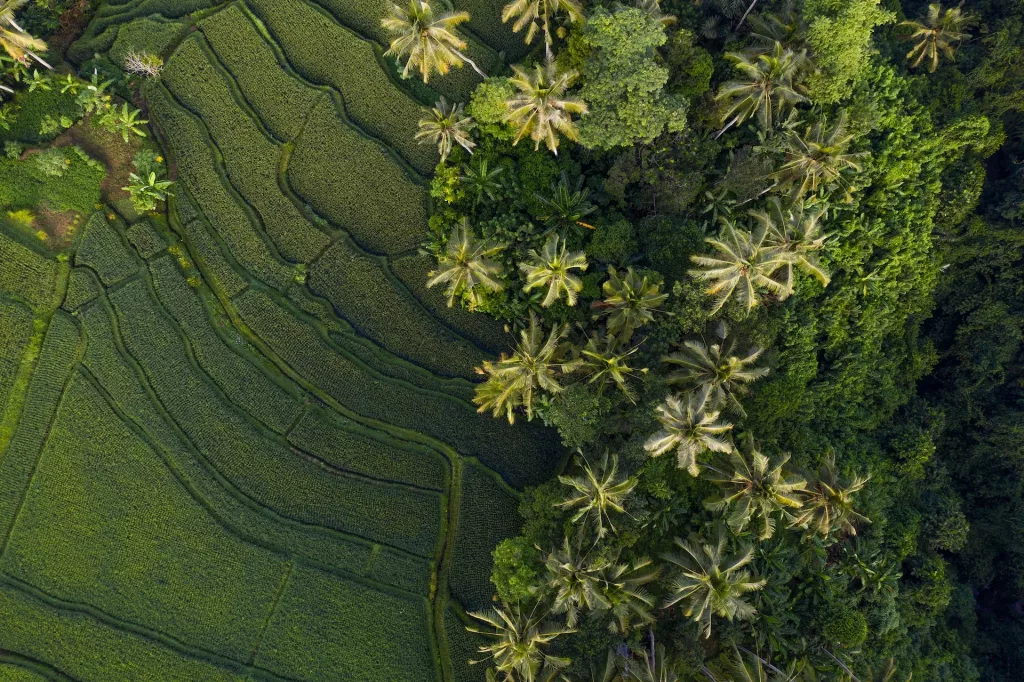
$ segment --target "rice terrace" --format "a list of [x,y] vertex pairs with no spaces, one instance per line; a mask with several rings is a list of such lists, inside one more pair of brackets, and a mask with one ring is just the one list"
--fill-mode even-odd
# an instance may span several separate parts
[[1024,2],[1017,0],[426,0],[0,0],[0,682],[1013,682],[1024,664],[1024,141]]

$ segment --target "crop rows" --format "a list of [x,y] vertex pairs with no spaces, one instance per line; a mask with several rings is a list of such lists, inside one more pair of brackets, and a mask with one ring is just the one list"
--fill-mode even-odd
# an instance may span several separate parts
[[167,245],[163,239],[148,220],[141,220],[128,227],[125,231],[125,236],[143,259],[149,259],[165,250]]
[[101,286],[96,276],[92,271],[85,268],[75,268],[70,271],[64,300],[62,304],[63,309],[69,312],[75,311],[98,296],[101,290]]
[[40,255],[0,232],[0,263],[4,263],[0,270],[0,291],[25,302],[37,310],[50,304],[57,277],[57,267],[55,262]]
[[441,455],[425,447],[406,444],[394,445],[382,442],[383,436],[370,437],[359,432],[364,428],[342,417],[333,415],[319,408],[309,408],[288,434],[288,439],[294,446],[312,454],[336,467],[369,476],[403,482],[440,491],[444,489],[446,474],[446,465]]
[[122,336],[129,351],[145,369],[156,394],[176,422],[222,474],[255,500],[286,516],[309,523],[374,539],[429,557],[434,552],[440,523],[440,500],[437,495],[371,483],[329,473],[314,462],[290,450],[287,445],[265,435],[235,411],[192,367],[174,327],[158,313],[142,282],[131,282],[110,295],[119,319]]
[[[346,114],[360,129],[389,145],[421,173],[429,173],[437,163],[438,157],[435,148],[418,144],[413,140],[421,114],[419,105],[393,83],[378,61],[372,45],[339,25],[323,12],[319,11],[302,0],[247,0],[250,6],[268,28],[291,65],[301,76],[314,83],[331,86],[341,94]],[[317,41],[308,40],[311,35],[317,36]]]
[[361,333],[396,355],[403,356],[439,375],[473,377],[473,367],[483,359],[484,353],[442,325],[417,303],[399,282],[388,276],[387,263],[383,258],[364,255],[348,239],[338,239],[311,268],[308,282],[311,290],[329,300],[337,311]]
[[288,74],[271,45],[267,42],[242,5],[233,4],[200,22],[199,26],[211,47],[223,65],[231,74],[246,100],[277,139],[287,141],[294,139],[301,131],[306,116],[318,99],[324,96],[324,92],[305,84]]
[[466,625],[458,616],[453,606],[449,603],[445,610],[444,617],[444,626],[449,653],[449,658],[452,664],[454,682],[485,682],[485,665],[471,665],[470,661],[478,660],[482,657],[478,649],[483,642],[484,638],[466,631]]
[[119,283],[136,272],[138,268],[136,257],[123,242],[119,234],[107,221],[102,212],[95,212],[86,223],[84,236],[75,254],[75,265],[88,267],[95,271],[104,285],[108,286]]
[[201,118],[222,155],[228,177],[237,190],[262,219],[262,225],[283,256],[293,262],[309,262],[328,245],[329,238],[310,224],[282,193],[278,184],[279,147],[268,139],[245,111],[241,109],[222,73],[210,60],[211,56],[204,47],[201,35],[195,34],[181,44],[164,70],[162,79],[173,94],[190,110]]
[[121,65],[129,52],[144,52],[159,56],[166,55],[169,50],[187,29],[187,25],[179,21],[170,21],[158,15],[136,19],[120,26],[115,40],[109,50],[108,57],[114,64]]
[[201,260],[211,284],[215,286],[230,298],[247,288],[248,284],[229,263],[220,248],[215,237],[211,235],[204,219],[198,219],[186,224],[182,228],[183,236],[194,249]]
[[[504,3],[491,0],[452,0],[456,10],[470,12],[470,19],[467,26],[493,49],[504,54],[507,61],[514,62],[521,60],[530,52],[531,47],[524,42],[525,31],[515,34],[511,28],[513,22],[502,22],[500,9]],[[534,46],[543,41],[535,39]]]
[[188,191],[211,224],[216,225],[218,234],[224,239],[231,253],[241,266],[268,285],[283,290],[289,286],[294,276],[293,271],[274,256],[249,214],[237,203],[228,189],[226,181],[217,170],[218,162],[210,140],[200,121],[192,114],[175,105],[170,95],[162,86],[153,85],[147,88],[146,96],[151,116],[164,134],[174,154],[179,181]]
[[48,682],[53,679],[16,664],[3,662],[5,663],[0,663],[0,678],[5,682]]
[[404,599],[356,584],[334,580],[321,572],[296,566],[266,631],[256,663],[283,676],[321,682],[350,682],[356,680],[403,680],[428,682],[434,679],[434,656],[427,637],[429,623],[426,599]]
[[33,312],[20,303],[0,299],[0,420],[2,420],[11,390],[18,375],[24,354],[31,340],[33,329]]
[[160,630],[192,646],[243,661],[252,650],[284,566],[282,560],[227,533],[196,504],[166,470],[156,454],[116,417],[93,387],[77,374],[66,392],[2,562],[3,571],[62,599],[85,602],[119,619]]

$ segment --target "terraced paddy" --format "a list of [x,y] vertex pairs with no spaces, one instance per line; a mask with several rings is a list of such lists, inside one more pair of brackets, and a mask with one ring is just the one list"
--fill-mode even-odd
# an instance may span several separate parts
[[[427,259],[417,253],[430,207],[424,178],[436,161],[434,150],[411,143],[420,107],[438,93],[398,79],[381,55],[380,2],[131,0],[105,3],[69,56],[79,61],[156,43],[167,59],[163,79],[143,87],[145,105],[178,180],[168,213],[130,223],[105,207],[88,220],[67,260],[0,232],[0,623],[0,680],[187,681],[480,680],[482,669],[465,665],[474,645],[462,626],[465,611],[489,602],[490,548],[515,529],[515,506],[522,487],[548,479],[563,457],[550,432],[536,426],[507,424],[476,413],[471,403],[473,367],[510,343],[498,323],[447,307],[439,292],[424,289]],[[499,64],[494,23],[484,20],[471,48],[483,64]],[[475,81],[468,69],[431,86],[462,98]]]

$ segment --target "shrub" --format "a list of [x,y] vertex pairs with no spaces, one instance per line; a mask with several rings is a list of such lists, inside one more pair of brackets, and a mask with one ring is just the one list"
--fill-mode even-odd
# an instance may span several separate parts
[[820,617],[822,624],[822,635],[829,642],[844,648],[852,648],[861,644],[866,640],[868,632],[866,618],[862,612],[845,603],[836,602],[826,606]]
[[493,552],[493,569],[490,577],[500,599],[506,604],[510,604],[528,601],[533,595],[534,590],[539,581],[544,569],[538,552],[527,537],[517,536],[501,541]]

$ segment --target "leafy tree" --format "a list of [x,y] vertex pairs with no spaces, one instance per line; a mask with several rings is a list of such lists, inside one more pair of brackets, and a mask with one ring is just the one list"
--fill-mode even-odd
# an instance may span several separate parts
[[793,290],[793,266],[818,280],[825,287],[832,281],[828,271],[818,260],[815,253],[822,249],[828,236],[821,234],[820,229],[824,209],[821,205],[808,209],[802,204],[792,205],[784,209],[781,201],[774,197],[768,203],[770,212],[760,211],[751,212],[752,217],[768,229],[769,236],[766,241],[769,249],[773,251],[782,264],[781,268],[785,274],[781,280],[789,291]]
[[628,358],[638,351],[638,346],[624,351],[619,349],[619,343],[616,337],[592,335],[581,352],[582,370],[589,375],[589,382],[598,384],[597,396],[603,395],[604,387],[613,382],[629,401],[634,403],[637,396],[627,380],[638,372],[628,365]]
[[424,109],[426,116],[419,121],[419,130],[414,139],[421,143],[428,142],[437,145],[441,163],[445,161],[451,152],[454,144],[460,145],[468,152],[472,154],[475,144],[470,137],[469,132],[475,125],[470,117],[464,115],[464,104],[449,105],[443,95],[433,108]]
[[722,219],[723,229],[719,238],[705,239],[718,253],[714,255],[695,255],[690,258],[700,269],[691,270],[690,274],[699,279],[712,282],[706,292],[716,297],[710,313],[718,312],[732,297],[749,312],[759,304],[765,292],[784,300],[790,293],[790,289],[783,283],[771,277],[784,263],[777,252],[764,244],[769,233],[764,224],[756,223],[753,233],[737,228],[734,222],[728,219]]
[[657,49],[666,42],[665,26],[649,13],[639,8],[620,7],[612,13],[600,8],[590,15],[579,39],[579,48],[587,53],[581,72],[580,97],[588,104],[589,112],[579,125],[579,142],[588,148],[607,149],[651,142],[666,129],[675,132],[683,130],[686,123],[687,101],[664,94],[664,87],[669,79],[669,71],[661,62]]
[[736,355],[737,336],[730,334],[728,324],[724,320],[717,322],[711,345],[702,340],[687,340],[682,350],[662,358],[663,363],[679,368],[667,375],[668,384],[679,385],[688,390],[707,390],[712,405],[717,408],[728,407],[741,416],[746,416],[738,397],[749,393],[748,385],[768,374],[768,368],[752,367],[764,350],[758,347],[753,347]]
[[588,265],[584,252],[568,252],[566,243],[560,241],[559,236],[552,234],[546,241],[540,252],[535,249],[530,249],[528,262],[520,263],[520,269],[526,274],[526,285],[523,290],[527,292],[539,287],[547,287],[547,292],[541,304],[546,308],[562,298],[563,293],[570,307],[576,304],[579,292],[583,287],[582,281],[570,271],[575,270],[585,271]]
[[844,110],[832,127],[828,128],[824,117],[819,118],[813,125],[807,126],[803,135],[791,130],[783,137],[782,147],[785,154],[785,162],[771,175],[780,189],[791,189],[795,200],[800,200],[806,193],[817,194],[820,188],[829,191],[841,187],[847,190],[847,202],[852,198],[849,184],[843,176],[845,171],[861,172],[860,160],[867,156],[867,152],[849,153],[848,148],[854,136],[847,132],[847,116]]
[[394,35],[384,55],[393,56],[399,61],[406,59],[402,72],[403,78],[408,78],[411,71],[417,70],[421,73],[424,83],[428,83],[430,75],[436,72],[442,75],[447,74],[452,66],[460,67],[466,62],[483,78],[487,77],[472,60],[464,54],[467,44],[455,31],[458,25],[469,20],[469,12],[444,12],[437,14],[428,0],[411,0],[406,8],[396,4],[392,5],[391,15],[381,20],[381,26]]
[[571,140],[578,139],[578,130],[571,116],[585,114],[588,110],[584,100],[566,95],[578,76],[574,70],[561,71],[554,60],[549,59],[545,65],[536,64],[530,72],[519,66],[512,66],[515,76],[508,81],[519,91],[505,102],[508,110],[506,119],[517,130],[512,143],[516,144],[524,137],[529,136],[535,143],[535,151],[543,141],[549,150],[557,154],[560,134]]
[[552,57],[551,48],[553,41],[551,26],[552,19],[562,13],[570,23],[577,23],[583,19],[582,6],[578,0],[513,0],[502,9],[502,21],[507,22],[514,17],[513,31],[519,33],[523,28],[527,28],[525,39],[526,44],[532,43],[539,29],[544,35],[546,52],[549,59]]
[[935,73],[942,53],[953,60],[954,54],[954,45],[969,37],[969,33],[964,29],[974,20],[971,15],[963,12],[960,6],[948,8],[943,13],[941,3],[931,3],[927,16],[920,19],[903,21],[900,25],[912,29],[911,35],[907,36],[908,40],[915,41],[915,45],[907,55],[907,59],[911,61],[911,67],[916,68],[927,58],[930,72]]
[[606,609],[610,606],[605,599],[601,587],[602,573],[606,564],[603,558],[589,559],[586,554],[582,555],[571,546],[568,538],[564,538],[562,547],[551,552],[548,556],[546,564],[548,578],[547,587],[553,591],[552,604],[552,613],[566,614],[566,624],[573,629],[577,624],[580,610]]
[[471,616],[488,626],[467,627],[468,631],[484,636],[490,643],[480,646],[480,652],[489,656],[481,662],[491,659],[495,668],[505,682],[533,682],[544,679],[543,671],[552,669],[556,670],[567,665],[569,660],[552,656],[544,652],[544,648],[559,636],[571,632],[570,628],[559,627],[545,622],[547,614],[536,607],[527,613],[517,607],[497,608],[482,612],[469,612]]
[[29,0],[0,0],[0,46],[13,59],[22,64],[27,66],[31,58],[48,68],[53,68],[39,56],[36,51],[43,52],[47,47],[45,42],[28,34],[17,22],[15,18],[15,12],[26,4]]
[[751,523],[756,524],[756,535],[759,540],[771,539],[776,527],[775,517],[802,506],[802,492],[806,486],[806,480],[786,473],[785,466],[789,460],[789,454],[781,455],[772,466],[769,458],[759,451],[751,440],[747,447],[750,459],[739,449],[734,450],[729,457],[732,473],[714,475],[710,479],[720,488],[720,497],[707,500],[704,506],[713,511],[729,511],[727,522],[733,532],[739,534]]
[[732,451],[732,445],[724,436],[732,430],[733,424],[719,420],[720,412],[714,409],[710,401],[710,390],[691,391],[685,398],[677,395],[669,395],[663,404],[656,408],[661,428],[645,442],[644,447],[652,456],[659,456],[671,450],[676,449],[678,467],[686,469],[693,477],[700,474],[698,457],[708,451],[726,453]]
[[624,513],[624,502],[636,486],[635,478],[618,476],[618,456],[605,453],[599,466],[593,467],[584,459],[581,464],[581,476],[559,476],[558,480],[575,491],[557,506],[576,511],[571,518],[571,523],[577,523],[583,520],[593,525],[596,537],[602,540],[610,528],[614,532],[615,528],[611,521],[611,513]]
[[654,320],[654,311],[668,299],[668,294],[660,293],[660,284],[650,281],[649,275],[636,273],[632,267],[628,267],[623,275],[612,266],[608,268],[609,277],[602,286],[603,300],[592,305],[598,312],[597,317],[607,317],[606,326],[609,334],[616,335],[627,342],[635,330]]
[[465,296],[472,309],[480,304],[482,291],[500,291],[503,287],[501,280],[502,266],[489,258],[503,249],[502,245],[490,244],[476,239],[467,219],[463,218],[450,235],[444,254],[438,257],[438,269],[428,273],[427,288],[446,283],[446,294],[450,308],[460,296]]
[[479,372],[488,375],[488,379],[477,387],[474,399],[480,413],[490,410],[494,416],[505,413],[510,423],[514,423],[514,410],[521,406],[525,407],[529,419],[533,419],[534,407],[534,392],[539,390],[552,394],[560,393],[564,387],[558,382],[557,377],[576,368],[579,363],[564,359],[569,345],[562,342],[567,332],[567,326],[555,326],[542,343],[542,334],[537,317],[531,313],[529,327],[521,331],[519,344],[511,356],[502,355],[497,362],[485,361]]
[[721,86],[715,98],[722,106],[721,121],[726,124],[718,134],[756,115],[762,127],[769,130],[773,128],[776,120],[805,100],[799,81],[801,74],[800,54],[784,48],[780,43],[776,43],[772,51],[755,55],[730,51],[726,56],[743,76],[741,80],[728,81]]
[[666,555],[665,559],[681,569],[680,573],[670,586],[670,594],[664,604],[666,608],[682,602],[684,615],[701,624],[702,632],[705,637],[710,637],[713,615],[724,617],[731,621],[735,619],[748,620],[754,617],[756,610],[745,598],[745,594],[762,589],[767,584],[766,580],[755,580],[749,571],[743,568],[753,559],[753,547],[743,546],[735,554],[725,554],[730,541],[723,527],[718,526],[713,542],[704,542],[696,538],[686,541],[676,538],[675,543],[681,552]]
[[794,526],[801,527],[812,533],[827,537],[837,532],[856,536],[856,523],[867,523],[868,519],[855,510],[854,495],[863,489],[869,479],[867,477],[855,476],[847,481],[843,480],[837,472],[834,453],[829,453],[819,471],[818,477],[808,487],[804,494],[804,506],[795,515],[792,522]]
[[604,598],[608,605],[607,609],[613,618],[610,628],[617,633],[625,635],[639,627],[653,623],[655,619],[652,611],[656,601],[645,587],[660,576],[663,568],[644,556],[628,564],[622,563],[609,564],[602,574]]

